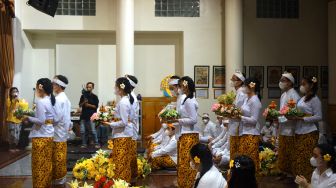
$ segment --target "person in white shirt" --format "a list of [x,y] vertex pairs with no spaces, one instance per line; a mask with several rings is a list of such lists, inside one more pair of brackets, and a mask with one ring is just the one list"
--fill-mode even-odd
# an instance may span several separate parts
[[[295,127],[297,122],[288,120],[281,122],[283,117],[279,117],[279,142],[278,157],[278,161],[279,169],[286,175],[292,174],[292,170],[294,158],[293,154],[295,149],[294,146],[294,133]],[[300,97],[294,88],[295,80],[291,73],[285,72],[282,76],[279,83],[279,87],[283,92],[280,99],[280,110],[286,105],[289,100],[293,100],[297,103],[299,101]]]
[[132,152],[133,150],[131,157],[131,170],[132,178],[136,178],[137,176],[137,141],[139,133],[139,112],[140,108],[138,100],[134,90],[138,83],[138,79],[134,76],[130,75],[125,75],[125,77],[129,80],[132,90],[131,94],[134,99],[134,101],[132,105],[132,107],[136,115],[134,120],[135,124],[135,126],[133,126],[132,146]]
[[260,131],[260,124],[259,120],[260,118],[262,105],[260,99],[258,95],[260,91],[260,85],[259,81],[254,78],[247,78],[244,83],[244,92],[248,95],[244,102],[241,108],[242,114],[239,118],[240,118],[239,135],[240,136],[239,141],[239,145],[238,152],[239,154],[249,156],[254,162],[257,172],[259,168],[259,153]]
[[[241,108],[247,96],[243,91],[243,86],[245,79],[246,81],[245,74],[240,72],[239,70],[232,75],[231,82],[231,86],[235,88],[236,93],[236,97],[234,103],[237,108]],[[237,155],[239,146],[239,126],[240,122],[234,119],[230,119],[229,121],[230,143],[230,158],[232,159]]]
[[211,121],[208,113],[203,113],[202,118],[202,122],[197,124],[196,126],[198,131],[199,131],[200,140],[201,142],[206,144],[210,142],[214,139],[216,138],[216,125]]
[[186,96],[182,102],[179,106],[178,111],[180,118],[176,122],[175,126],[180,134],[181,136],[178,137],[178,170],[178,174],[177,181],[179,187],[187,188],[191,188],[193,186],[193,182],[196,175],[196,171],[191,168],[189,164],[191,160],[189,153],[191,148],[199,142],[199,133],[195,130],[195,126],[197,123],[197,117],[198,103],[194,97],[195,87],[195,83],[189,76],[185,76],[180,79],[179,84],[180,82],[180,87]]
[[177,141],[175,137],[175,128],[173,124],[168,124],[168,128],[165,130],[165,134],[169,137],[169,141],[156,150],[152,152],[151,157],[151,164],[153,169],[169,168],[173,168],[176,167],[177,161]]
[[230,142],[229,143],[230,135],[228,129],[228,124],[224,124],[223,132],[222,132],[223,137],[221,138],[216,142],[211,145],[212,154],[215,156],[217,156],[217,154],[216,153],[221,150],[221,149],[225,144],[229,146]]
[[121,77],[116,80],[115,85],[115,94],[121,97],[121,100],[117,103],[115,111],[115,118],[118,118],[120,120],[113,122],[102,122],[102,124],[110,126],[112,129],[112,135],[113,149],[111,157],[113,161],[117,161],[115,164],[115,179],[122,179],[129,183],[130,183],[131,179],[131,161],[129,156],[133,155],[132,144],[133,130],[133,126],[135,126],[135,122],[134,122],[136,115],[132,106],[134,102],[134,98],[131,94],[131,85],[128,79],[124,77]]
[[202,144],[200,143],[193,146],[190,151],[190,156],[192,160],[190,162],[190,167],[198,171],[195,180],[194,187],[197,188],[223,188],[228,184],[221,173],[213,163],[212,158],[211,152],[207,146],[207,145]]
[[270,146],[274,147],[275,145],[276,130],[275,126],[272,126],[270,122],[265,122],[265,126],[262,128],[261,132],[263,145]]
[[32,162],[31,160],[32,171],[33,187],[51,187],[52,183],[52,170],[53,146],[54,128],[54,124],[57,124],[58,122],[56,111],[56,100],[53,94],[53,90],[51,81],[47,78],[42,78],[37,81],[36,88],[36,95],[38,99],[36,103],[36,108],[35,117],[27,117],[23,119],[34,123],[34,124],[30,133],[29,136],[32,140]]
[[311,157],[310,162],[310,163],[315,169],[311,177],[310,185],[307,180],[304,176],[300,175],[296,176],[295,182],[303,188],[332,188],[336,187],[336,175],[335,152],[334,148],[330,145],[326,144],[319,144],[314,148],[313,153],[313,157]]
[[227,120],[223,120],[223,117],[221,116],[217,116],[216,125],[222,128],[218,130],[220,131],[219,135],[218,132],[215,133],[219,136],[214,137],[216,138],[214,139],[209,143],[209,147],[210,147],[214,144],[216,143],[225,136],[226,132],[226,129],[224,133],[224,125],[223,125],[224,123],[228,124],[228,121]]
[[300,91],[304,95],[299,101],[297,105],[298,109],[306,115],[304,117],[300,117],[288,118],[289,119],[296,120],[297,122],[295,130],[294,157],[294,165],[293,174],[300,174],[306,177],[310,177],[313,171],[313,169],[307,161],[309,161],[309,156],[311,156],[313,148],[318,144],[319,133],[317,128],[318,124],[322,119],[322,112],[321,101],[317,96],[318,86],[318,82],[316,77],[311,77],[307,78],[303,78],[301,82]]
[[230,133],[228,130],[228,124],[224,124],[224,131],[222,132],[226,132],[223,138],[213,145],[212,146],[213,161],[220,167],[228,164],[228,163],[230,159]]
[[66,160],[67,162],[67,146],[68,132],[71,128],[72,124],[71,119],[71,104],[64,91],[68,84],[68,80],[65,76],[61,75],[56,75],[52,81],[53,85],[53,90],[56,95],[56,100],[58,104],[56,111],[59,121],[54,127],[55,135],[54,133],[53,152],[53,184],[58,185],[63,185],[66,181],[67,166]]

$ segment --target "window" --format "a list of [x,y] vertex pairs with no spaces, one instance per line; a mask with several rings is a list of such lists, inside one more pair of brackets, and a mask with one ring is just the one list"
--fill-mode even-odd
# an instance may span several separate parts
[[56,13],[56,15],[65,15],[84,16],[95,16],[96,14],[96,0],[59,0],[58,7]]
[[299,0],[257,0],[257,18],[287,18],[292,19],[299,18]]
[[155,0],[155,16],[158,17],[199,17],[200,15],[200,0]]

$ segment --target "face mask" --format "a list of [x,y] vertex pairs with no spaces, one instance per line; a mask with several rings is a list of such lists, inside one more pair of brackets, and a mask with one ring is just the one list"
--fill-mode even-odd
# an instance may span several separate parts
[[244,94],[248,94],[249,92],[248,88],[244,87],[243,87],[242,91]]
[[283,90],[286,88],[287,84],[283,82],[279,82],[279,87],[282,91]]
[[202,120],[204,124],[206,124],[210,121],[208,119],[204,119]]
[[311,157],[310,162],[310,163],[313,167],[317,167],[318,165],[317,161],[315,157]]
[[300,88],[300,92],[303,94],[307,93],[306,92],[306,88],[305,87],[301,85]]
[[235,87],[235,81],[230,81],[230,85],[231,87]]
[[167,129],[167,124],[162,124],[162,127],[165,129]]
[[183,95],[183,92],[179,87],[178,91],[178,95]]
[[195,165],[193,161],[190,161],[190,166],[193,170],[197,170]]
[[168,137],[170,134],[169,130],[165,130],[165,133]]

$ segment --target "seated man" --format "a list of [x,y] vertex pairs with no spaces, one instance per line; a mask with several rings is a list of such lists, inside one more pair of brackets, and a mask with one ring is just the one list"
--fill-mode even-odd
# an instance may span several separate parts
[[177,141],[175,137],[175,128],[172,124],[168,124],[166,131],[165,131],[169,138],[168,142],[166,144],[162,145],[154,151],[152,153],[150,157],[152,167],[155,171],[155,169],[168,168],[172,168],[176,167],[177,161]]
[[156,147],[157,147],[162,144],[164,144],[164,142],[168,140],[167,136],[166,136],[165,132],[167,128],[167,124],[163,123],[162,126],[159,131],[156,132],[147,137],[148,141],[147,149],[147,153],[150,155]]
[[199,132],[200,142],[202,143],[206,143],[206,144],[210,142],[214,139],[215,139],[216,135],[216,125],[211,121],[208,113],[203,113],[202,118],[202,122],[196,125],[196,128]]
[[229,149],[229,140],[230,136],[228,130],[228,124],[224,124],[224,128],[223,130],[224,136],[218,140],[218,141],[211,146],[212,153],[214,156],[218,156],[218,154],[217,153],[225,151],[223,150],[228,147]]

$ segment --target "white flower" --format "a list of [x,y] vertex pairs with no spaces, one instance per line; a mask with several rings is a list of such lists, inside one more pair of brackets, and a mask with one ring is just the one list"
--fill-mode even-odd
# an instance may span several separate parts
[[121,85],[120,83],[120,88],[123,89],[125,89],[125,85],[122,83]]
[[235,162],[235,166],[236,168],[240,168],[241,166],[239,162],[237,162],[239,161]]
[[42,90],[43,89],[43,85],[41,84],[38,85],[39,90]]
[[188,86],[188,81],[184,80],[182,84],[185,88],[186,87]]
[[317,78],[315,77],[313,77],[312,80],[313,83],[317,83]]
[[256,84],[257,83],[251,82],[250,81],[249,86],[250,88],[254,88]]

